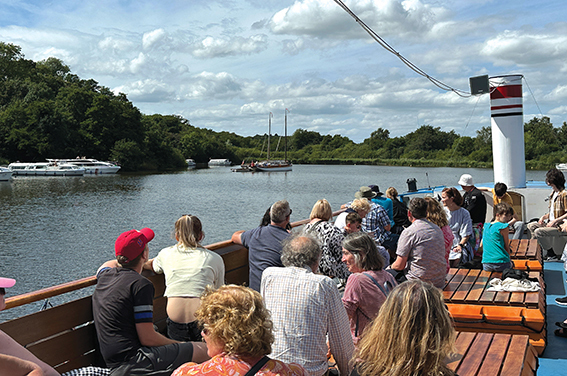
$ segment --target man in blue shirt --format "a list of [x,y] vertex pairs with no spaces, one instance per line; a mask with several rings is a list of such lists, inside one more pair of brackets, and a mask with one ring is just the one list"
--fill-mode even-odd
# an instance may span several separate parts
[[279,267],[284,267],[281,261],[282,241],[290,235],[286,228],[290,221],[290,216],[292,212],[287,201],[283,200],[273,204],[270,210],[270,217],[271,223],[267,226],[261,226],[252,230],[235,232],[232,236],[232,240],[235,244],[239,244],[243,245],[249,249],[249,287],[259,292],[262,273],[265,269],[272,266]]

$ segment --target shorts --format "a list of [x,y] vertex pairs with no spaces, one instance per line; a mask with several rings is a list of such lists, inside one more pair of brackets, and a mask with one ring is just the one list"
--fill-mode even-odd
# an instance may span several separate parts
[[505,270],[505,269],[512,268],[512,262],[506,262],[502,263],[483,263],[483,269],[484,271],[497,272],[501,272]]
[[174,340],[186,342],[191,341],[199,342],[202,341],[201,331],[201,327],[197,321],[195,321],[188,323],[179,323],[175,322],[168,318],[167,319],[167,333],[168,337]]
[[193,345],[189,342],[184,343],[176,343],[162,346],[150,347],[142,347],[138,349],[137,353],[126,362],[119,366],[114,368],[110,372],[110,376],[146,375],[157,376],[169,376],[177,368],[184,363],[192,361],[193,355]]

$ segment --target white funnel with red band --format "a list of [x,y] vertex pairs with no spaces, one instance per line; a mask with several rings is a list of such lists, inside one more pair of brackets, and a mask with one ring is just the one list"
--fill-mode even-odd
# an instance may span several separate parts
[[494,182],[503,182],[510,188],[526,188],[524,133],[522,95],[522,75],[493,76],[489,78],[490,91],[492,141]]

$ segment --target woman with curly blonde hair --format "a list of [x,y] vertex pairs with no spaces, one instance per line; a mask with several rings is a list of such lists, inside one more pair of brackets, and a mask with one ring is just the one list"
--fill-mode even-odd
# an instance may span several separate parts
[[450,227],[446,212],[443,207],[437,200],[432,197],[424,197],[428,205],[427,208],[427,219],[431,222],[435,224],[440,227],[443,233],[445,249],[445,258],[447,262],[447,272],[450,269],[449,256],[451,249],[453,245],[454,236]]
[[455,333],[449,313],[445,306],[441,292],[431,284],[420,280],[412,280],[398,285],[389,295],[372,325],[367,329],[358,345],[358,349],[354,356],[355,369],[350,375],[371,376],[451,376],[455,374],[445,364],[446,357],[454,350]]
[[201,298],[201,307],[194,313],[203,327],[202,335],[207,344],[208,352],[211,359],[201,364],[187,363],[179,367],[171,376],[201,375],[218,376],[225,375],[242,376],[251,370],[256,370],[252,374],[263,376],[279,375],[284,376],[308,376],[307,372],[299,365],[294,363],[288,364],[267,357],[271,352],[274,339],[269,311],[265,308],[262,297],[258,292],[246,287],[234,285],[225,285],[216,290],[208,289]]

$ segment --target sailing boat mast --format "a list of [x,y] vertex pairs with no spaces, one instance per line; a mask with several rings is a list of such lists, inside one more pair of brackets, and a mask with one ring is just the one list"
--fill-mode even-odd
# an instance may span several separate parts
[[270,145],[271,127],[271,120],[273,116],[272,112],[270,112],[269,115],[269,126],[268,141],[267,156],[267,160],[270,160]]
[[285,129],[284,133],[285,147],[285,155],[284,159],[287,163],[288,158],[287,160],[287,115],[289,111],[286,107],[285,112]]

